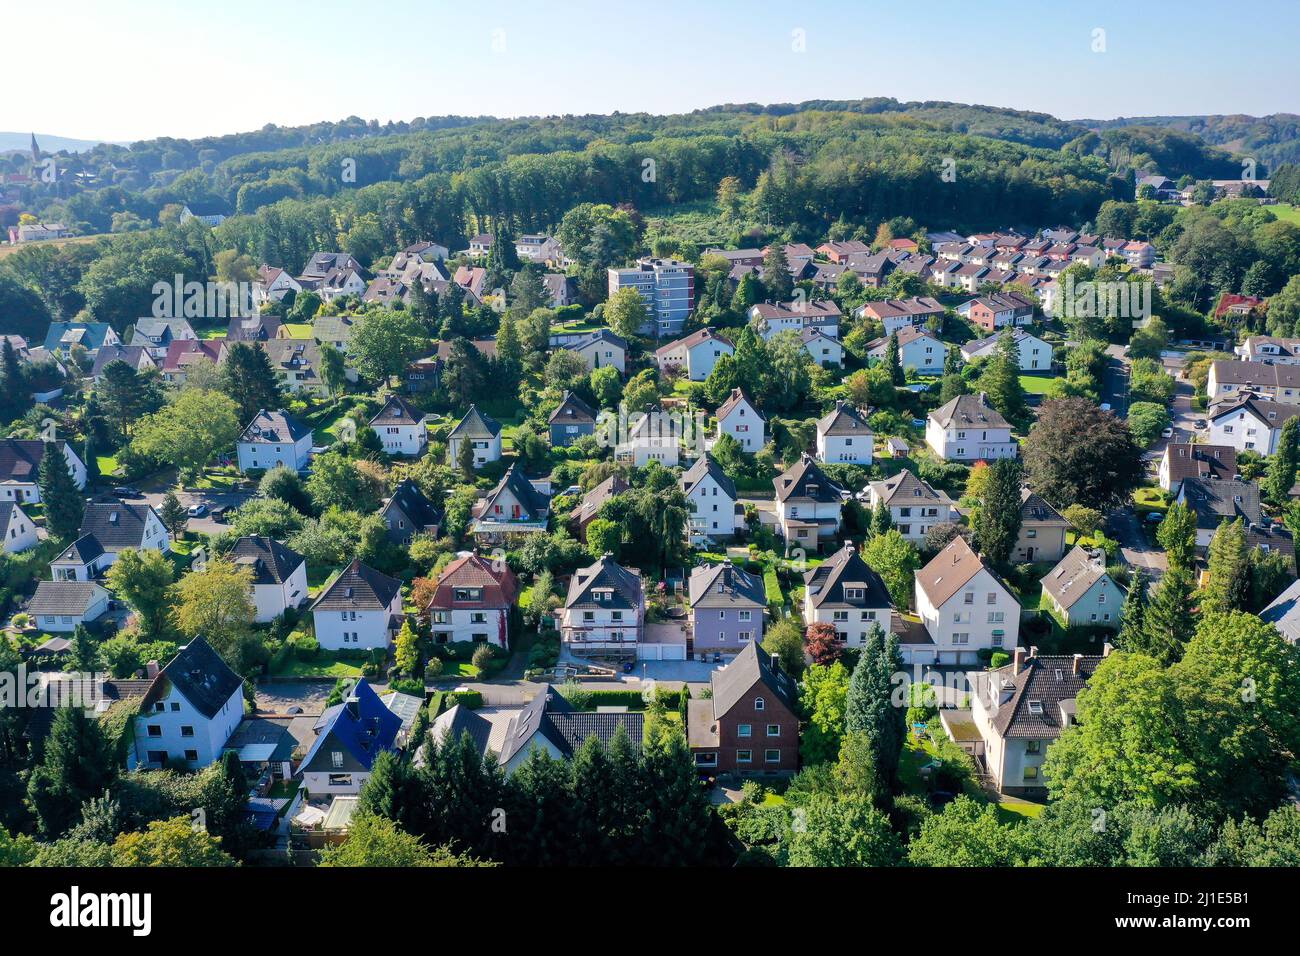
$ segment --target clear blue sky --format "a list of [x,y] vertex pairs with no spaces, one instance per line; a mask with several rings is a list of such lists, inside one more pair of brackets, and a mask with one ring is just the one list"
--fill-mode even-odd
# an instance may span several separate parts
[[[1300,112],[1300,3],[1291,0],[1235,5],[1207,1],[1062,3],[1055,0],[927,0],[923,2],[744,0],[576,0],[532,5],[494,0],[363,3],[346,0],[113,0],[62,0],[58,4],[8,3],[2,21],[14,47],[56,69],[32,85],[16,84],[0,111],[0,128],[119,141],[165,135],[187,137],[358,116],[383,120],[456,113],[506,116],[621,111],[676,112],[726,102],[794,102],[807,99],[891,96],[904,100],[940,99],[1045,111],[1067,119],[1159,114]],[[1096,29],[1105,30],[1105,52],[1092,52]],[[795,30],[804,30],[804,51],[793,50]]]

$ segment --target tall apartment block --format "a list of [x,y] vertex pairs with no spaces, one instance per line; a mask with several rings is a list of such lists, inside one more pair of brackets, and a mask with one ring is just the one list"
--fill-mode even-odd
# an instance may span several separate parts
[[674,259],[641,258],[633,268],[608,270],[608,291],[611,296],[621,288],[634,287],[640,292],[651,318],[644,333],[662,338],[675,336],[680,333],[694,304],[694,266]]

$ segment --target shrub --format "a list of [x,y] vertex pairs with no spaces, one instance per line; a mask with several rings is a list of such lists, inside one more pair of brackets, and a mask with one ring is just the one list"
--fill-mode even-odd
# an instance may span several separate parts
[[486,671],[492,664],[496,656],[495,648],[491,645],[486,643],[481,643],[474,651],[471,658],[472,665],[481,672]]
[[411,678],[392,680],[389,685],[389,690],[409,695],[423,698],[425,691],[424,683],[420,680]]
[[472,690],[450,692],[445,695],[447,709],[456,704],[462,704],[471,709],[476,709],[482,706],[483,702],[482,693]]
[[298,659],[306,661],[315,659],[319,655],[320,649],[319,643],[312,635],[302,634],[290,635],[289,642],[294,647],[294,652]]
[[436,679],[442,675],[444,666],[442,660],[437,657],[431,657],[426,664],[424,673],[426,680]]
[[993,653],[990,657],[989,665],[993,670],[1004,666],[1010,662],[1010,657],[1005,651],[998,651]]

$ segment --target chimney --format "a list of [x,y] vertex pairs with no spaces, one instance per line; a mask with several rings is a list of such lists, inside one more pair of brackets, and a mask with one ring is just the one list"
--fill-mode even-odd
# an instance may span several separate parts
[[147,678],[152,680],[157,677],[160,671],[160,666],[158,660],[154,659],[147,662],[145,670]]
[[1026,657],[1026,653],[1023,647],[1018,646],[1014,649],[1013,664],[1013,676],[1018,676],[1023,668]]
[[1031,646],[1029,649],[1029,658],[1036,658],[1038,655],[1038,650],[1037,646]]
[[1113,645],[1109,642],[1103,643],[1103,651],[1102,656],[1107,658],[1114,649]]
[[1072,674],[1076,675],[1076,676],[1080,674],[1083,655],[1080,653],[1074,653],[1072,661]]
[[354,694],[350,694],[345,701],[345,708],[350,717],[354,720],[359,720],[360,716],[359,711],[359,698]]

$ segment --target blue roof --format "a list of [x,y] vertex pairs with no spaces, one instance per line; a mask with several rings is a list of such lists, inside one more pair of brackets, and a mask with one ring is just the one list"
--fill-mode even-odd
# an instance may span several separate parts
[[356,717],[346,705],[340,705],[326,712],[316,740],[300,766],[308,767],[326,740],[332,736],[336,743],[344,748],[366,769],[370,769],[378,753],[393,749],[401,724],[401,718],[387,707],[374,692],[365,679],[360,678],[348,695],[357,698]]
[[97,350],[102,346],[110,328],[109,324],[96,322],[88,323],[74,323],[52,322],[43,346],[50,352],[61,352],[61,339],[66,332],[72,329],[84,330],[84,336],[81,342],[87,349],[93,351]]

